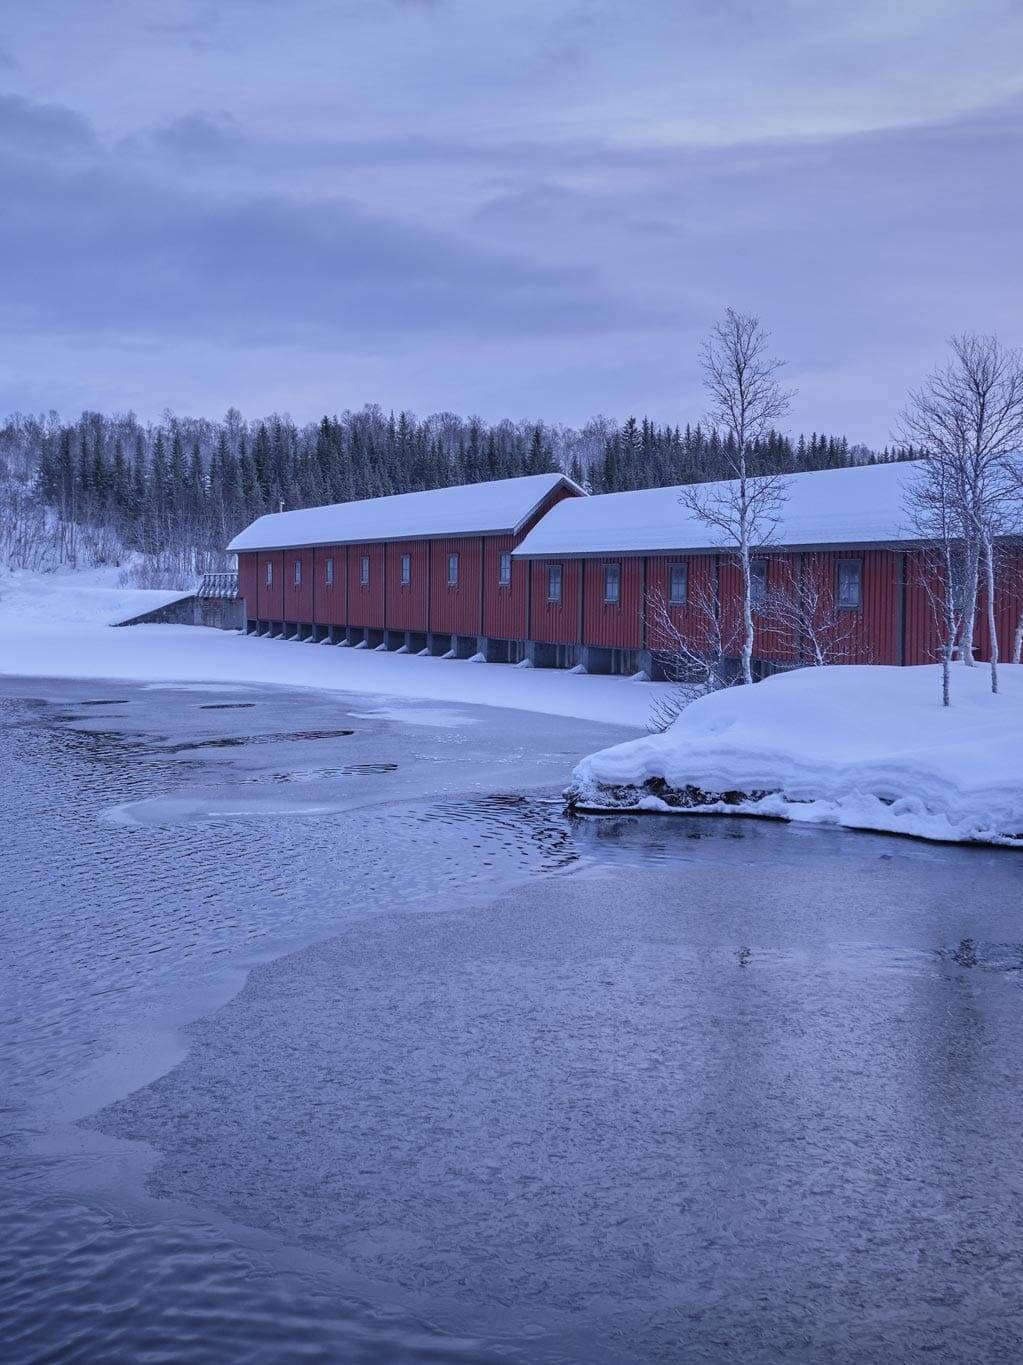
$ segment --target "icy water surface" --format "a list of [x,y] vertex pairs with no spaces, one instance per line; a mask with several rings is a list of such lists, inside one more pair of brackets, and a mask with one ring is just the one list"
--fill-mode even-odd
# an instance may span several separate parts
[[733,821],[656,818],[568,823],[554,798],[575,757],[617,736],[594,725],[488,710],[252,689],[100,687],[11,685],[0,693],[0,824],[4,840],[0,998],[4,1167],[0,1192],[0,1354],[5,1361],[1011,1361],[1023,1354],[1020,1057],[1023,1053],[1023,860],[1017,854],[937,848],[858,835]]

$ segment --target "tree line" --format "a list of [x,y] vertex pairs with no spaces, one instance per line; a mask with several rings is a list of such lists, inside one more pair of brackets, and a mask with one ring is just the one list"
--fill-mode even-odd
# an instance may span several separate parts
[[[8,568],[132,562],[132,582],[155,586],[185,586],[197,574],[226,566],[224,547],[247,523],[266,512],[560,470],[595,493],[693,483],[727,477],[735,462],[729,433],[693,424],[680,427],[631,418],[620,424],[598,417],[579,428],[536,422],[496,422],[444,413],[420,419],[408,412],[386,414],[376,405],[302,425],[281,414],[249,422],[233,407],[220,422],[165,414],[159,422],[144,424],[134,416],[85,412],[73,423],[56,416],[10,416],[0,426],[0,551]],[[746,454],[756,473],[797,472],[904,456],[907,450],[876,452],[832,434],[788,435],[765,429]]]

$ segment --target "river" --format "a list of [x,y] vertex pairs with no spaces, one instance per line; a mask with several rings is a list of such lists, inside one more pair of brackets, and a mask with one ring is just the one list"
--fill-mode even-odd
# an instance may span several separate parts
[[274,689],[23,683],[0,683],[2,1183],[0,1187],[0,1334],[4,1362],[219,1362],[1017,1361],[1023,1354],[1021,1154],[1023,1023],[1023,858],[1014,852],[942,847],[839,831],[714,818],[566,819],[557,795],[576,758],[625,732],[515,712]]

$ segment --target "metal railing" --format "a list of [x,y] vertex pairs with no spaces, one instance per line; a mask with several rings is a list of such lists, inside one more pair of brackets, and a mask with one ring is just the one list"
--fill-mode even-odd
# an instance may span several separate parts
[[235,571],[205,574],[195,596],[202,599],[213,598],[224,600],[239,600],[239,588],[238,575]]

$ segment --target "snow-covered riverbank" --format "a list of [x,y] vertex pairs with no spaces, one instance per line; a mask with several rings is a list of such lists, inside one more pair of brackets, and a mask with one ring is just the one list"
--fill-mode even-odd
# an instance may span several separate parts
[[1023,666],[1006,666],[1001,669],[1001,695],[991,696],[987,668],[955,668],[952,708],[939,706],[940,669],[936,666],[905,668],[850,666],[809,669],[777,676],[753,687],[729,689],[698,700],[665,732],[603,750],[585,759],[576,769],[569,795],[577,808],[739,813],[900,833],[938,840],[991,842],[1023,846]]
[[644,729],[660,684],[636,683],[620,677],[587,677],[554,670],[534,670],[266,639],[188,626],[150,625],[111,629],[111,623],[159,606],[181,594],[170,592],[147,592],[116,587],[118,570],[97,570],[81,574],[0,577],[0,676],[279,685],[510,708]]

